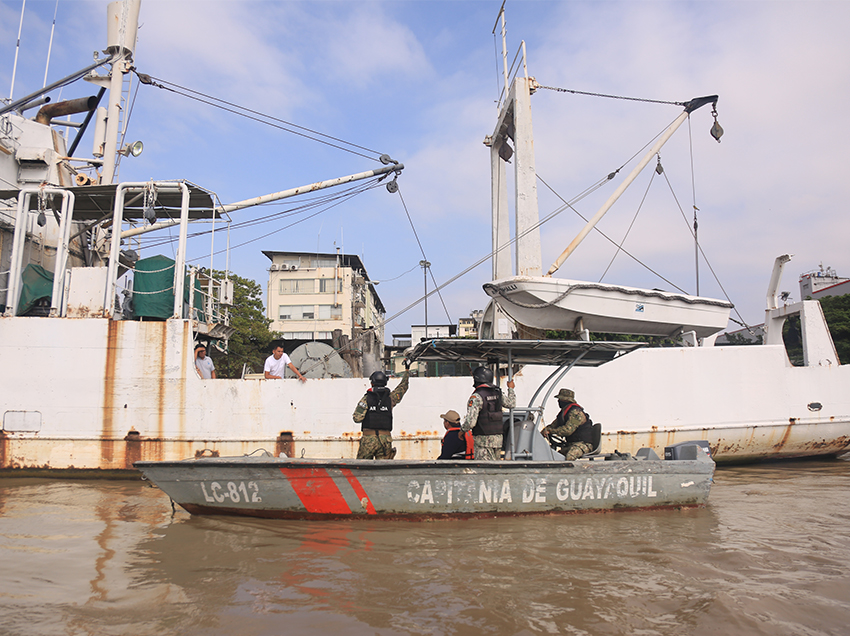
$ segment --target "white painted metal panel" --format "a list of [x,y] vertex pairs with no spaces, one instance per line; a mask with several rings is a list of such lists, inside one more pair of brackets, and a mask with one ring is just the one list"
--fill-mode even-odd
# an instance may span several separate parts
[[41,413],[37,411],[5,411],[3,418],[3,430],[7,432],[37,432],[41,429],[42,421]]

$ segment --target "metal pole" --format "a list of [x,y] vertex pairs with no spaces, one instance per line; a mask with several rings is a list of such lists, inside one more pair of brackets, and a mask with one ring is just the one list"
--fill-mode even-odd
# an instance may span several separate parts
[[[509,438],[508,443],[505,447],[507,453],[510,453],[510,458],[506,455],[504,459],[514,459],[514,442],[515,438],[514,433],[514,410],[512,406],[509,410]],[[512,353],[511,349],[508,349],[507,354],[507,365],[508,382],[513,381],[512,360]]]
[[424,301],[424,309],[425,331],[425,338],[428,339],[428,328],[427,305],[427,299],[428,295],[427,288],[427,270],[431,264],[427,260],[423,260],[418,264],[423,267],[424,287],[425,292]]
[[672,123],[621,184],[591,219],[587,223],[579,234],[550,267],[546,276],[550,276],[557,271],[566,259],[584,239],[587,235],[650,161],[652,157],[658,153],[662,147],[685,120],[690,113],[710,103],[717,104],[717,94],[703,97],[695,98],[684,104],[685,109]]
[[626,179],[622,182],[598,211],[587,223],[577,236],[549,268],[545,276],[551,276],[578,246],[645,167],[688,116],[689,111],[684,111],[678,116],[636,166]]
[[[387,166],[373,170],[335,179],[320,182],[246,200],[216,207],[214,211],[223,214],[266,203],[296,196],[303,194],[376,176],[390,172],[400,173],[404,167],[402,163],[397,165]],[[168,219],[146,226],[124,231],[121,235],[123,239],[179,224],[179,219]]]
[[15,80],[18,57],[20,46],[20,42],[25,11],[26,0],[23,0],[21,15],[14,59],[11,83],[9,98],[10,103],[13,98]]
[[79,71],[55,82],[48,86],[43,88],[20,99],[0,107],[0,115],[17,110],[19,107],[27,104],[33,100],[55,89],[78,79],[96,68],[109,62],[113,58],[109,58],[101,59]]

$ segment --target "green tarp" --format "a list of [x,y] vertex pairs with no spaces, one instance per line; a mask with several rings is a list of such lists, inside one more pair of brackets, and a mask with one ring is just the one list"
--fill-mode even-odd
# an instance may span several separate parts
[[[162,255],[158,255],[140,260],[136,263],[133,290],[133,312],[135,318],[166,319],[172,317],[174,301],[174,260]],[[203,297],[200,291],[200,282],[195,280],[194,306],[199,310],[199,320],[205,320],[201,311],[203,307]],[[189,277],[186,275],[184,285],[184,317],[188,317],[186,310],[189,302]]]
[[22,275],[22,287],[20,299],[17,310],[17,316],[26,315],[39,300],[45,298],[49,301],[52,297],[52,292],[54,277],[53,273],[39,265],[30,263],[24,269]]

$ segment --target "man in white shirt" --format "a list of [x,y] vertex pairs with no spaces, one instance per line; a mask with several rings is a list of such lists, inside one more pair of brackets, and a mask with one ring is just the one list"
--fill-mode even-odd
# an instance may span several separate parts
[[283,379],[285,367],[289,367],[293,371],[302,382],[306,382],[306,378],[299,372],[290,359],[284,352],[282,346],[278,345],[273,349],[272,355],[267,358],[264,365],[264,375],[265,379]]
[[206,356],[206,348],[202,345],[198,345],[196,348],[196,355],[195,364],[197,372],[202,379],[216,379],[216,374],[214,364],[211,358]]

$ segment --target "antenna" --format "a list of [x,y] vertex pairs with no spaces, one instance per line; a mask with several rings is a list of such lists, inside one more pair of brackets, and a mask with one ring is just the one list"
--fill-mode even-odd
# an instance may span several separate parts
[[509,82],[509,78],[507,58],[506,33],[506,25],[504,7],[506,0],[503,0],[502,6],[500,10],[501,25],[502,47],[503,74],[504,76],[504,89],[506,94],[507,94]]
[[317,248],[316,252],[318,256],[320,250],[320,241],[321,233],[323,226],[323,221],[321,222],[319,230],[317,240]]
[[19,49],[20,49],[20,42],[25,9],[26,0],[23,0],[18,34],[16,46],[10,90],[9,101],[12,103],[15,80]]
[[56,21],[56,17],[58,12],[59,0],[56,0],[56,4],[54,12],[53,22],[51,27],[51,31],[49,43],[43,84],[43,88],[46,87],[50,60],[55,29]]

